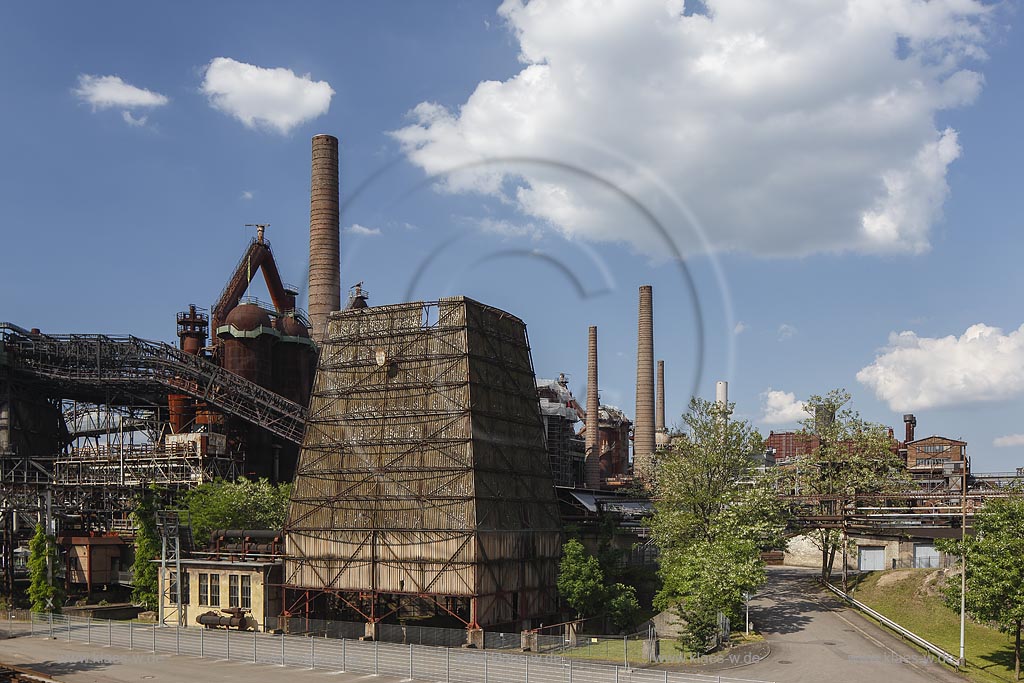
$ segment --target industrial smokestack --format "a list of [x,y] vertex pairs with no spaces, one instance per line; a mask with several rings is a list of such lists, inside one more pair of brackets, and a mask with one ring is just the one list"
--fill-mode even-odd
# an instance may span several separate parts
[[915,440],[915,430],[917,422],[916,417],[912,414],[905,414],[903,418],[905,425],[905,441],[909,443]]
[[325,335],[328,315],[341,308],[340,265],[340,235],[338,153],[338,139],[330,135],[317,135],[312,138],[311,194],[310,209],[310,246],[308,296],[308,311],[312,328],[313,339],[319,343]]
[[652,478],[652,461],[656,445],[654,409],[655,400],[654,373],[652,286],[643,284],[639,290],[636,407],[634,427],[634,439],[633,462],[634,476],[649,482]]
[[665,379],[664,360],[657,360],[656,395],[656,408],[655,412],[656,446],[668,445],[668,432],[666,426],[665,399]]
[[590,489],[600,489],[601,481],[600,448],[600,415],[598,385],[597,338],[597,326],[590,326],[588,340],[588,374],[586,416],[586,428],[584,474],[584,482],[586,487]]
[[658,360],[657,365],[656,412],[655,417],[656,421],[655,426],[657,432],[662,432],[666,429],[664,378],[664,360]]
[[721,413],[723,422],[727,421],[729,412],[728,387],[728,381],[716,381],[716,388],[715,397],[716,409]]

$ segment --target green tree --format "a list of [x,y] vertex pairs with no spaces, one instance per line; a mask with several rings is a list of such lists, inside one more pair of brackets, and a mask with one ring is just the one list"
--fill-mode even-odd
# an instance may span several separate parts
[[56,542],[53,536],[46,534],[42,524],[37,524],[29,546],[30,553],[28,561],[28,567],[30,578],[29,593],[30,609],[35,612],[51,612],[60,613],[64,597],[62,588],[57,581],[50,580],[57,566],[57,556]]
[[557,583],[559,593],[566,603],[576,611],[578,618],[589,618],[603,612],[605,599],[604,576],[597,558],[587,552],[582,543],[576,539],[570,539],[564,545]]
[[[975,535],[962,542],[958,540],[941,540],[936,542],[937,547],[947,553],[963,554],[966,559],[966,604],[968,612],[977,619],[998,623],[1001,630],[1014,636],[1015,679],[1020,681],[1022,627],[1024,627],[1024,497],[990,499],[975,516],[974,526]],[[947,600],[959,610],[960,598],[960,581],[950,581],[945,588]]]
[[672,610],[686,624],[679,639],[689,652],[703,652],[711,645],[718,626],[718,614],[723,613],[734,621],[741,619],[745,592],[752,592],[765,582],[766,577],[758,546],[750,540],[725,534],[712,540],[698,540],[685,552],[672,551],[669,557],[661,559],[664,586],[655,599],[655,608]]
[[658,453],[655,512],[651,520],[652,533],[659,548],[659,572],[664,583],[655,600],[655,607],[674,610],[685,622],[684,643],[696,652],[704,649],[717,626],[717,613],[722,612],[731,618],[739,616],[743,602],[742,594],[764,583],[765,575],[760,551],[784,546],[786,511],[778,501],[773,476],[759,472],[757,455],[763,452],[763,440],[745,421],[729,419],[733,406],[726,407],[694,397],[684,418],[688,434]]
[[[809,417],[804,420],[799,435],[813,445],[810,453],[799,458],[788,470],[789,487],[798,495],[807,496],[813,501],[805,510],[809,510],[819,517],[842,517],[848,503],[861,494],[878,494],[897,489],[909,480],[904,464],[897,454],[894,441],[885,426],[863,420],[857,412],[847,406],[852,397],[845,389],[834,389],[824,396],[812,395],[803,406]],[[827,582],[831,577],[836,556],[842,549],[845,538],[842,530],[822,524],[807,535],[821,552],[821,578]]]
[[640,606],[636,593],[635,587],[621,583],[616,583],[606,588],[606,602],[608,619],[615,630],[619,632],[627,631],[635,627],[640,610]]
[[183,500],[184,507],[188,510],[194,538],[200,543],[204,543],[212,530],[227,528],[266,529],[280,529],[285,521],[292,484],[274,485],[266,479],[252,480],[241,478],[234,482],[219,480],[203,484],[186,493]]
[[153,560],[160,558],[161,543],[156,524],[156,511],[158,503],[158,492],[151,488],[143,491],[136,500],[136,506],[131,515],[136,528],[134,547],[135,557],[133,565],[133,583],[132,598],[135,603],[149,610],[157,609],[159,598],[159,568]]

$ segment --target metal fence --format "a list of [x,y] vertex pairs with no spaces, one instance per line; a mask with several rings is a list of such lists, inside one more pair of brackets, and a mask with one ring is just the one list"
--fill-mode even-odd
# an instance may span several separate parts
[[[585,634],[569,635],[563,625],[545,632],[531,632],[527,639],[532,652],[582,660],[622,663],[627,666],[640,666],[658,663],[692,663],[695,659],[694,655],[684,652],[673,638],[659,638],[653,628],[635,634],[610,636]],[[467,630],[413,625],[379,624],[377,632],[378,640],[383,642],[460,648],[467,643]],[[267,631],[282,631],[286,634],[351,639],[359,639],[365,634],[365,623],[327,620],[308,619],[301,617],[266,617],[263,627]],[[486,631],[484,635],[484,650],[521,651],[524,643],[523,633]]]
[[598,664],[561,657],[457,648],[268,633],[166,626],[35,613],[29,617],[29,635],[102,646],[121,647],[155,653],[186,655],[214,659],[353,673],[397,676],[408,679],[450,683],[740,683],[765,683],[748,679]]

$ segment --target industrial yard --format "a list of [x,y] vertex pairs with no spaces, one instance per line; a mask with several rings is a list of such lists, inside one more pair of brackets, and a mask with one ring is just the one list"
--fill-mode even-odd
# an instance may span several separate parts
[[0,681],[317,679],[545,683],[1024,680],[1024,324],[1006,294],[1024,287],[1019,115],[1024,106],[1019,16],[993,0],[757,4],[744,0],[496,0],[474,3],[220,3],[76,5],[43,0],[0,8],[2,256],[0,294]]

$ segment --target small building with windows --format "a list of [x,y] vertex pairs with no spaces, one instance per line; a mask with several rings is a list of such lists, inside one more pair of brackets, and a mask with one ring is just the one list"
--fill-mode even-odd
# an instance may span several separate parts
[[[199,627],[198,616],[207,612],[233,608],[239,608],[247,612],[245,630],[264,630],[269,618],[277,618],[282,610],[282,561],[275,559],[252,559],[236,560],[188,558],[180,561],[183,577],[181,601],[184,625]],[[161,584],[164,588],[161,598],[165,614],[174,614],[176,607],[177,578],[173,567],[168,567],[166,574],[161,576]],[[271,627],[277,621],[271,619]]]

